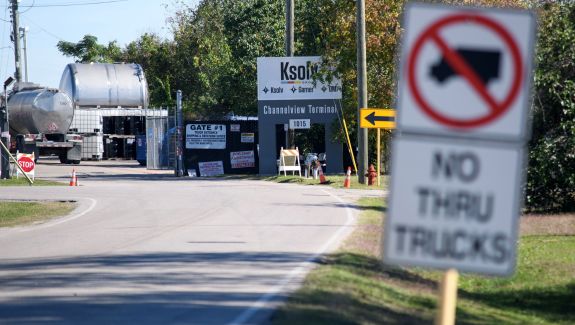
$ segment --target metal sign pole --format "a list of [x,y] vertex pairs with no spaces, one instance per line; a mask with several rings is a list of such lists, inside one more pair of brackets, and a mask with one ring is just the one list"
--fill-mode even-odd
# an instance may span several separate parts
[[182,97],[182,91],[178,89],[177,93],[176,122],[176,176],[179,177],[183,176],[183,132],[183,120]]

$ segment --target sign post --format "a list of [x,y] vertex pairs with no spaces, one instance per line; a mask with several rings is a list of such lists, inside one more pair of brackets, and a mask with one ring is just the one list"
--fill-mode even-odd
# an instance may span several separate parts
[[376,156],[377,166],[376,168],[377,172],[377,186],[380,186],[380,182],[381,150],[380,146],[381,140],[381,129],[388,129],[390,130],[395,129],[396,125],[395,120],[396,113],[394,109],[368,108],[362,108],[360,111],[360,128],[375,128],[377,131],[377,135],[376,139],[377,143],[377,158]]
[[454,324],[458,271],[504,276],[513,275],[515,266],[518,220],[521,207],[525,160],[525,145],[530,133],[529,121],[530,87],[535,24],[532,13],[525,11],[408,4],[405,10],[398,92],[397,134],[392,144],[391,178],[389,208],[385,226],[384,262],[389,264],[426,267],[447,270],[441,285],[437,324]]

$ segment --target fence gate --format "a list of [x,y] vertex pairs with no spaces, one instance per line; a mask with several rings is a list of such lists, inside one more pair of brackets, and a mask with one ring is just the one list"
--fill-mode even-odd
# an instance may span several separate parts
[[[175,148],[176,132],[174,116],[166,116],[167,114],[160,111],[160,115],[165,115],[163,116],[156,116],[156,110],[150,110],[151,113],[146,117],[146,134],[147,152],[146,156],[147,160],[147,169],[171,169],[175,168]],[[169,110],[171,113],[176,110]]]

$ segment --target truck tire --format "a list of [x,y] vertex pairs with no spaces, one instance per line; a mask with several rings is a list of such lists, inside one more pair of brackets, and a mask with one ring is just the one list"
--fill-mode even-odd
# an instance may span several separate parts
[[67,156],[64,152],[63,154],[59,154],[59,157],[60,163],[64,164],[68,164],[69,162],[67,158]]
[[79,165],[81,161],[79,160],[70,160],[69,163],[77,165]]

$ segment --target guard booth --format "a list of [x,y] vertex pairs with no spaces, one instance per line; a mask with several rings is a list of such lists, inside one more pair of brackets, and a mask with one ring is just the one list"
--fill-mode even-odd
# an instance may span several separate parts
[[270,175],[278,173],[278,162],[281,147],[288,148],[290,142],[298,146],[301,161],[305,160],[306,155],[310,153],[321,154],[326,158],[326,173],[343,173],[343,145],[339,142],[333,140],[338,130],[335,126],[339,125],[338,121],[341,108],[341,81],[333,80],[329,83],[323,83],[318,80],[313,81],[313,76],[319,69],[320,57],[275,57],[273,58],[258,58],[257,64],[258,74],[258,94],[259,146],[259,173],[263,175]]

